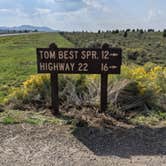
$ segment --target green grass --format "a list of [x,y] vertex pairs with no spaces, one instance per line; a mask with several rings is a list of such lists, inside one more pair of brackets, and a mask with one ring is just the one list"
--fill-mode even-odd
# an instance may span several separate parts
[[147,115],[139,114],[137,115],[133,118],[129,120],[132,124],[141,125],[156,125],[160,123],[160,122],[164,122],[166,125],[166,112],[161,111],[157,110],[158,111],[153,110],[155,111],[150,111]]
[[8,116],[7,116],[3,118],[2,123],[5,124],[14,124],[18,122],[12,117]]
[[48,47],[50,43],[51,43],[55,42],[58,46],[59,47],[73,47],[73,44],[68,41],[62,37],[59,33],[38,33],[36,34],[30,34],[14,36],[0,37],[0,103],[1,103],[6,95],[8,95],[9,90],[13,87],[18,87],[29,75],[38,73],[37,72],[36,57],[36,48],[39,47]]
[[65,119],[62,117],[57,118],[52,116],[52,117],[50,116],[42,115],[42,111],[41,113],[39,113],[32,111],[27,111],[11,110],[5,110],[5,111],[0,113],[0,123],[5,124],[5,125],[12,124],[27,123],[35,125],[52,124],[67,124],[68,119]]

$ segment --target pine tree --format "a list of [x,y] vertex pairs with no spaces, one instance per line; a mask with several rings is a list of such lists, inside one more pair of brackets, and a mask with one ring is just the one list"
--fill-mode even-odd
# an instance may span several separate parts
[[125,39],[128,35],[128,31],[125,31],[124,34]]
[[163,33],[163,37],[166,37],[166,29],[164,29]]

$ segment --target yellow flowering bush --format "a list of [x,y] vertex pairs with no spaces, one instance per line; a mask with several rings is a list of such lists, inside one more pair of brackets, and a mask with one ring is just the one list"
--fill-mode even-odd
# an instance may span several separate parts
[[[22,85],[20,88],[14,88],[11,92],[6,99],[7,104],[8,103],[10,102],[17,103],[17,101],[21,102],[25,104],[27,103],[31,104],[37,102],[45,104],[45,103],[50,104],[51,95],[50,76],[49,74],[43,74],[39,75],[33,75],[28,78]],[[91,78],[87,79],[87,75],[60,75],[59,78],[59,89],[60,99],[64,102],[67,100],[71,99],[70,101],[74,102],[79,99],[79,103],[81,99],[82,101],[86,92],[87,94],[88,92],[88,84],[91,80]]]
[[7,102],[10,101],[22,100],[24,103],[29,102],[33,99],[36,100],[49,100],[50,96],[50,76],[48,75],[33,75],[28,79],[26,80],[20,88],[16,88],[12,90],[12,91],[9,95],[6,100]]
[[156,94],[162,93],[166,93],[165,83],[166,81],[166,68],[164,67],[153,65],[152,65],[151,69],[147,70],[146,69],[147,66],[146,65],[144,66],[133,66],[127,67],[129,66],[123,66],[122,69],[122,75],[119,77],[126,78],[127,78],[137,82],[139,87],[140,92],[143,93],[148,90],[150,90],[154,92]]
[[[150,92],[155,96],[162,94],[166,94],[166,68],[152,64],[145,64],[145,66],[141,66],[131,65],[129,66],[123,65],[121,71],[121,75],[109,75],[109,86],[108,90],[110,90],[111,86],[116,84],[118,81],[127,79],[137,83],[138,88],[140,95],[144,95]],[[78,103],[80,104],[86,101],[90,102],[91,100],[96,101],[100,94],[100,75],[73,75],[59,75],[59,91],[61,103],[67,102]],[[24,82],[20,88],[13,89],[5,101],[10,102],[15,102],[18,100],[24,103],[32,103],[35,101],[41,101],[44,103],[50,103],[51,90],[50,83],[50,74],[44,74],[40,75],[32,75]]]
[[31,93],[35,91],[44,90],[49,90],[49,82],[50,76],[48,75],[34,75],[30,76],[30,78],[24,82],[23,83],[23,87],[22,87],[24,90],[25,95],[29,95],[27,94]]

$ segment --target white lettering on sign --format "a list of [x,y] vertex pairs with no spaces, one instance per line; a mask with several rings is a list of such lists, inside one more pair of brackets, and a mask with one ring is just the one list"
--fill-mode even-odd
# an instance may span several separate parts
[[[55,61],[55,59],[64,60],[62,59],[69,60],[76,60],[78,59],[78,55],[79,51],[77,50],[63,50],[59,51],[39,51],[40,55],[40,57],[43,61],[43,59],[47,60],[51,59],[50,60],[54,59]],[[83,50],[85,51],[81,51],[81,57],[79,57],[83,60],[98,60],[99,58],[98,53],[97,55],[97,51],[89,51]],[[104,55],[103,53],[103,57],[106,57],[107,56],[107,52],[106,51]],[[107,58],[102,58],[105,59]]]
[[87,51],[83,50],[85,51],[81,51],[81,59],[85,60],[86,58],[87,60],[90,59],[94,60],[99,59],[97,56],[97,52],[95,51]]
[[57,55],[55,51],[40,51],[40,55],[41,59],[56,59],[57,57]]
[[75,64],[73,63],[53,63],[49,62],[51,63],[40,63],[39,66],[41,71],[45,71],[46,70],[51,72],[52,71],[74,71],[74,68]]
[[66,51],[39,51],[40,55],[40,57],[43,61],[44,58],[46,60],[51,59],[49,60],[54,59],[58,59],[62,60],[60,59],[70,60],[77,59],[78,57],[78,53],[80,53],[76,50],[74,51],[70,50],[72,51],[64,50]]
[[109,60],[109,51],[107,49],[106,51],[102,51],[102,59],[105,60]]
[[59,59],[71,60],[79,58],[78,57],[78,53],[79,53],[77,50],[75,51],[70,50],[72,51],[69,50],[65,50],[63,51],[58,51],[58,55]]
[[78,71],[84,71],[84,72],[88,71],[88,64],[86,63],[79,63],[78,66]]

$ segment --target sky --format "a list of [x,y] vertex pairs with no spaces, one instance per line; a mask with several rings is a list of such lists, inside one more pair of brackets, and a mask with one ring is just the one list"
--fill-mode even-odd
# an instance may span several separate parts
[[57,30],[72,31],[80,31],[84,30],[91,31],[104,30],[121,29],[125,29],[129,28],[133,29],[139,28],[146,29],[153,28],[157,30],[160,29],[166,29],[166,0],[0,0],[0,26],[7,26],[28,25],[47,26],[53,28]]

